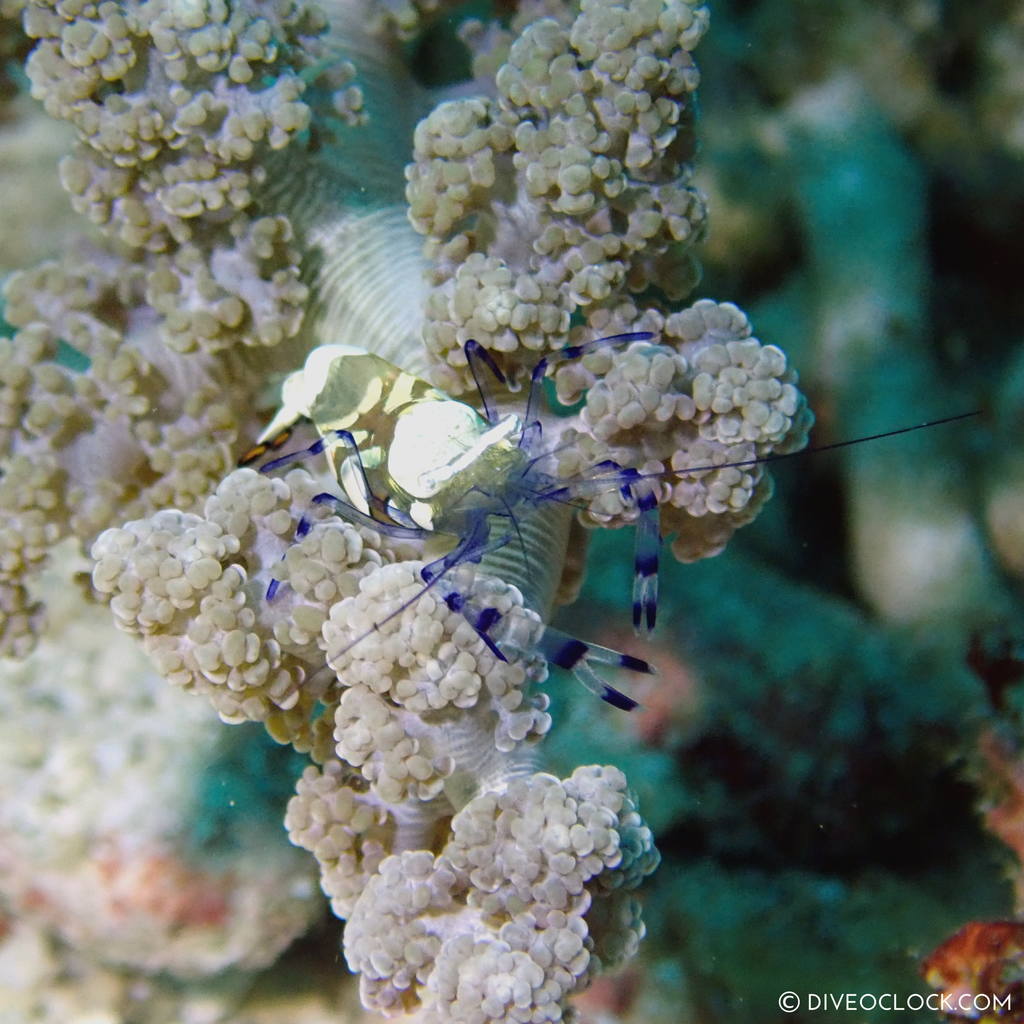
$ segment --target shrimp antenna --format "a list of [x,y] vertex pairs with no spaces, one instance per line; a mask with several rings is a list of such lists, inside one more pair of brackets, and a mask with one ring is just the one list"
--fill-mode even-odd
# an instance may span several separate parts
[[978,409],[932,420],[917,424],[851,439],[818,446],[813,446],[796,452],[771,455],[765,457],[760,461],[773,461],[783,459],[797,454],[806,455],[827,451],[922,430],[981,415],[982,410]]
[[712,471],[718,469],[758,465],[835,450],[867,442],[888,438],[955,422],[981,415],[983,411],[979,409],[865,436],[810,447],[783,453],[773,453],[744,460],[708,465],[683,467],[650,474],[640,474],[639,479],[658,479],[668,476],[681,476],[693,473]]
[[[548,490],[537,488],[528,490],[538,498],[582,509],[587,507],[585,502],[578,500],[578,496],[593,490],[598,485],[614,486],[646,479],[660,479],[728,468],[751,466],[806,456],[947,424],[981,415],[983,410],[974,410],[870,435],[782,453],[774,453],[731,462],[674,468],[647,474],[630,471],[611,460],[605,460],[574,476],[560,481]],[[535,462],[547,456],[542,454]],[[590,486],[581,489],[581,484]],[[549,455],[559,450],[555,448]]]

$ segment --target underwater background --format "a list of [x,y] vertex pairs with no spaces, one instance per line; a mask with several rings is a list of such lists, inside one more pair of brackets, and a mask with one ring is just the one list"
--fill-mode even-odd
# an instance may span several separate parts
[[[564,776],[580,763],[616,764],[626,772],[663,859],[642,890],[647,935],[629,966],[598,981],[576,1001],[583,1024],[729,1024],[1024,1019],[1024,639],[1020,582],[1024,571],[1024,288],[1024,4],[1010,0],[712,0],[710,29],[695,55],[701,71],[695,169],[710,210],[696,296],[738,303],[761,340],[784,349],[817,418],[809,445],[824,446],[968,412],[977,415],[917,432],[788,459],[771,468],[776,495],[721,555],[687,566],[663,557],[658,632],[646,643],[630,631],[631,531],[593,531],[582,594],[555,619],[564,630],[650,660],[661,673],[649,681],[615,680],[642,703],[631,715],[603,705],[557,672],[549,684],[554,722],[542,765]],[[317,893],[313,860],[289,846],[280,820],[302,762],[254,725],[222,728],[205,705],[179,709],[127,639],[104,640],[105,611],[85,608],[60,580],[87,567],[70,551],[50,593],[52,645],[76,658],[83,683],[51,649],[0,668],[0,830],[46,836],[47,851],[1,839],[0,933],[0,1024],[347,1022],[378,1019],[362,1010],[339,951],[341,928]],[[9,30],[0,141],[0,265],[4,274],[59,253],[82,228],[63,195],[53,166],[68,137],[25,96],[24,42]],[[152,815],[152,834],[176,832],[180,864],[149,856],[124,887],[151,892],[175,955],[134,960],[127,951],[150,938],[90,932],[89,878],[78,869],[75,834],[83,815],[115,834]],[[403,47],[422,84],[441,91],[460,79],[458,23],[493,13],[477,4],[448,10]],[[1011,995],[1012,1009],[992,1016],[936,1013],[920,1000],[941,991]],[[222,927],[222,887],[251,890],[243,924]],[[824,994],[889,994],[891,1009],[861,999],[853,1009],[830,1009]],[[145,700],[124,698],[117,681],[134,671]],[[29,899],[36,855],[46,861],[44,885]],[[204,940],[177,936],[214,921]],[[800,996],[794,1012],[779,1004],[784,991]],[[51,736],[65,742],[54,765]]]

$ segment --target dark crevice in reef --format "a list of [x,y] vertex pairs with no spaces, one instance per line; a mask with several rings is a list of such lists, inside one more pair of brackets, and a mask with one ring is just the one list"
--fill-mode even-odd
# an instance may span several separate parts
[[781,764],[750,748],[738,737],[723,731],[704,735],[680,755],[681,770],[697,802],[697,811],[659,838],[659,848],[682,861],[711,857],[724,868],[746,868],[771,871],[801,870],[845,878],[875,869],[909,877],[931,868],[938,869],[961,856],[966,836],[978,835],[975,792],[963,778],[959,765],[941,764],[933,752],[921,751],[915,760],[921,769],[914,773],[884,750],[866,748],[839,778],[830,771],[795,784]]
[[962,378],[965,373],[980,386],[1000,371],[1000,362],[1006,355],[1005,334],[1024,321],[1024,294],[1019,287],[1020,269],[1024,262],[1024,181],[998,160],[979,171],[979,186],[985,182],[1003,197],[997,207],[989,207],[976,193],[951,176],[936,174],[931,181],[929,195],[929,248],[934,278],[931,294],[931,319],[935,326],[936,351],[952,375]]

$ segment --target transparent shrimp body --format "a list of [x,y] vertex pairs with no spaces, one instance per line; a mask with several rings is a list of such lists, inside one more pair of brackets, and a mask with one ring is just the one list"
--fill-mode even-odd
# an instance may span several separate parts
[[385,525],[389,520],[401,526],[457,535],[465,533],[467,514],[504,509],[505,496],[496,490],[496,482],[521,477],[526,471],[529,457],[520,445],[523,427],[519,416],[507,415],[490,424],[470,405],[450,398],[427,382],[373,354],[341,344],[315,348],[303,369],[288,376],[282,388],[282,407],[258,439],[262,446],[283,435],[300,419],[309,419],[322,439],[320,446],[351,507]]
[[[275,458],[260,468],[265,473],[305,456],[323,453],[343,495],[321,493],[313,501],[328,505],[345,518],[370,525],[395,536],[424,540],[440,533],[455,537],[453,549],[421,570],[425,590],[436,587],[451,608],[460,610],[498,657],[504,658],[500,645],[515,646],[497,609],[475,606],[444,579],[458,565],[480,561],[489,552],[512,540],[518,531],[517,518],[547,499],[545,490],[560,497],[564,488],[554,488],[536,469],[523,419],[514,414],[481,416],[472,406],[447,396],[427,382],[373,354],[340,343],[315,348],[302,369],[288,376],[283,384],[281,408],[241,463],[251,462],[287,441],[296,422],[309,420],[321,438],[304,450]],[[536,648],[553,664],[571,670],[579,681],[606,701],[628,710],[636,704],[598,677],[589,662],[608,664],[639,672],[652,671],[645,661],[585,643],[547,626]],[[503,517],[509,525],[494,537],[494,517]],[[276,581],[267,592],[272,597],[277,587]]]

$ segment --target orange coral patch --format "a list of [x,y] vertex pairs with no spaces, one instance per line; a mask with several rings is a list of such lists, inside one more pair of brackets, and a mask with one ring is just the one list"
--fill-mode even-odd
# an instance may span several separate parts
[[992,922],[970,922],[935,950],[922,964],[922,975],[932,987],[953,998],[975,994],[1012,997],[1010,1013],[987,1014],[973,1018],[980,1021],[1024,1022],[1024,924],[1008,921]]

